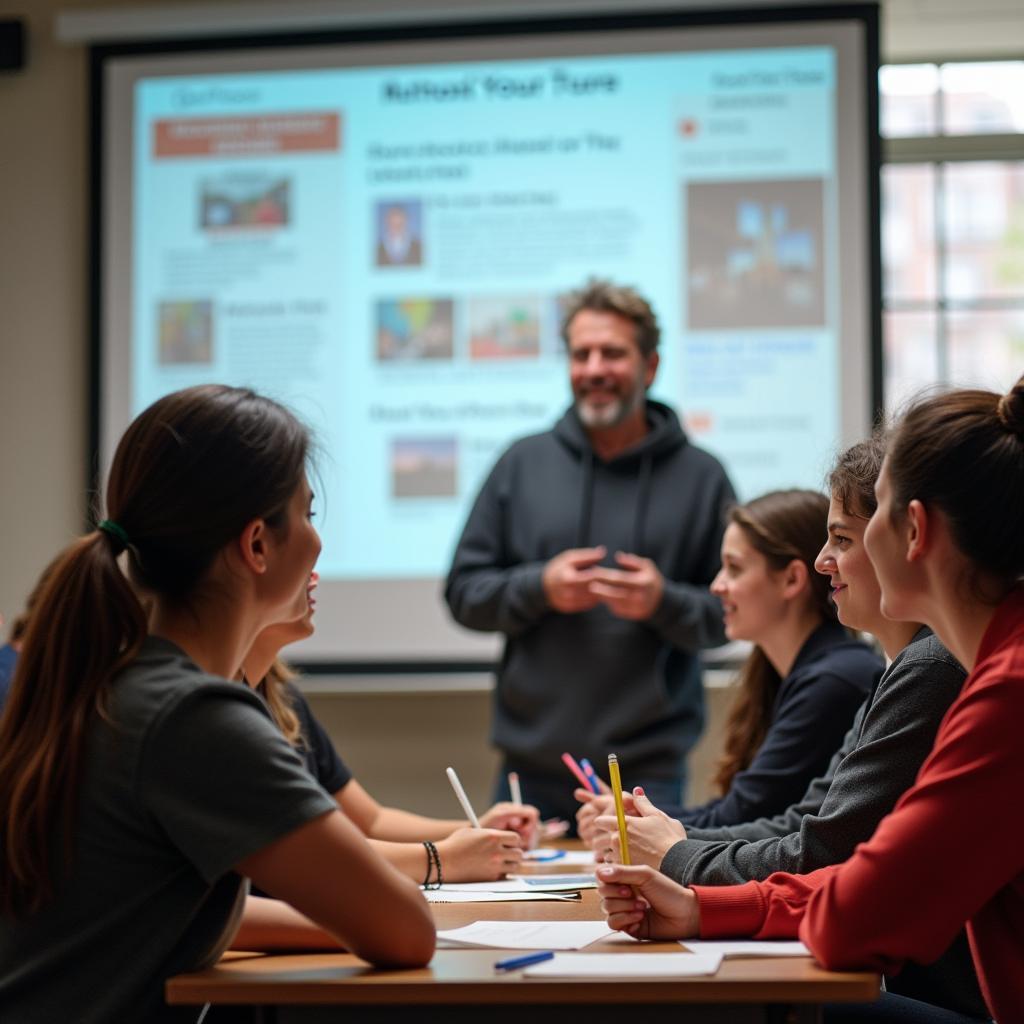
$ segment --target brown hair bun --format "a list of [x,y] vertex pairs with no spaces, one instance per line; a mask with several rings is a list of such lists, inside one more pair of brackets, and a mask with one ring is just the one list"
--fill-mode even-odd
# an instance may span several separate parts
[[1017,436],[1024,443],[1024,377],[1021,377],[1011,389],[999,399],[996,410],[1000,422],[1007,431]]

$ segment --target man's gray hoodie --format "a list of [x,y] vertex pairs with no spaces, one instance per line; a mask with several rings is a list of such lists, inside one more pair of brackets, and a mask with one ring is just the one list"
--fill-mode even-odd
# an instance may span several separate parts
[[[734,491],[716,458],[689,443],[673,411],[660,403],[647,401],[648,433],[639,443],[607,462],[597,457],[573,408],[550,431],[515,442],[499,459],[478,496],[457,547],[444,594],[455,621],[474,630],[504,632],[507,642],[498,672],[492,740],[517,764],[541,772],[558,773],[560,754],[567,749],[601,764],[613,749],[625,765],[625,776],[672,777],[681,773],[684,757],[701,731],[703,715],[698,649],[724,642],[720,603],[707,589],[718,569],[725,508],[734,501]],[[665,578],[664,596],[649,621],[637,622],[617,618],[603,605],[582,613],[562,614],[550,608],[541,582],[545,563],[565,549],[605,545],[610,566],[619,550],[652,559]]]

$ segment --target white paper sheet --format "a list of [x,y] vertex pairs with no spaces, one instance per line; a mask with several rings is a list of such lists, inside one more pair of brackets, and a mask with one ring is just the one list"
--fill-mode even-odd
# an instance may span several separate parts
[[462,927],[438,932],[438,948],[473,948],[578,950],[612,933],[603,921],[482,921]]
[[694,940],[680,942],[684,947],[694,953],[717,953],[726,958],[753,957],[791,957],[812,955],[802,942],[795,940],[769,940],[765,941],[743,940],[720,941],[714,940]]
[[524,859],[531,862],[548,863],[555,865],[574,866],[595,866],[595,860],[593,852],[589,850],[576,850],[568,851],[551,848],[540,848],[524,852]]
[[560,891],[570,889],[579,889],[596,888],[597,884],[595,876],[591,874],[565,874],[561,875],[540,876],[536,875],[512,875],[512,879],[522,882],[528,890],[551,891]]
[[449,891],[447,886],[440,889],[423,891],[428,903],[436,904],[451,903],[475,903],[529,901],[551,901],[574,902],[579,898],[573,895],[540,891],[531,892],[508,891],[504,892],[482,891],[458,892]]
[[596,887],[596,880],[587,876],[514,876],[509,879],[489,882],[455,883],[445,883],[438,892],[474,892],[515,893],[575,891],[580,889]]
[[721,954],[639,953],[607,954],[594,953],[559,953],[551,960],[525,968],[523,974],[529,977],[588,977],[621,978],[685,977],[714,975],[717,971],[722,959]]

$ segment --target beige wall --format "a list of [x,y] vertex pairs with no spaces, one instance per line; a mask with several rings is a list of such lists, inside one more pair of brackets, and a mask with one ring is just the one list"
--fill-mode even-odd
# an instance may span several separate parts
[[[19,16],[28,21],[29,66],[21,73],[0,73],[0,613],[14,614],[45,561],[81,529],[87,502],[84,489],[87,425],[87,66],[85,48],[56,43],[53,22],[58,12],[103,8],[151,8],[153,4],[112,0],[26,0],[0,4],[0,17]],[[318,697],[315,701],[362,778],[372,790],[388,800],[407,796],[426,809],[448,814],[452,809],[444,787],[433,782],[440,766],[457,759],[473,795],[482,801],[493,766],[486,744],[487,696],[477,695]],[[1015,0],[892,0],[887,25],[888,54],[914,57],[929,49],[948,55],[1001,54],[1024,37],[1024,14]]]
[[[465,693],[355,695],[315,693],[310,696],[311,707],[332,737],[351,770],[379,801],[443,817],[460,816],[444,772],[447,765],[455,765],[475,807],[486,807],[498,761],[486,742],[489,725],[490,693],[477,691]],[[709,722],[703,738],[691,756],[690,800],[697,803],[713,795],[705,784],[719,751],[725,714],[731,691],[717,684],[706,689]],[[566,785],[573,785],[567,771]]]

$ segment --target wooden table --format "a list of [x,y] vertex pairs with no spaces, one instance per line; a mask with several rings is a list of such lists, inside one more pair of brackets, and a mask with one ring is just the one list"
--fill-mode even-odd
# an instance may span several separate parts
[[[260,1007],[259,1020],[281,1024],[347,1021],[368,1024],[401,1021],[414,1024],[442,1018],[449,1024],[596,1024],[606,1021],[624,1024],[642,1015],[643,1022],[763,1022],[803,1024],[819,1020],[823,1002],[870,1002],[879,996],[879,976],[870,973],[828,973],[808,958],[738,959],[724,961],[716,976],[678,979],[528,979],[519,973],[495,974],[493,962],[521,951],[443,949],[421,970],[378,971],[350,954],[327,953],[291,955],[229,954],[212,969],[172,978],[165,988],[169,1004],[234,1004]],[[438,929],[454,928],[478,920],[600,919],[599,902],[595,890],[585,890],[581,902],[530,902],[478,904],[434,904],[433,909]],[[619,943],[604,951],[671,951],[680,948],[675,943],[645,943],[637,947]],[[568,1017],[574,1007],[580,1016],[576,1022]]]

